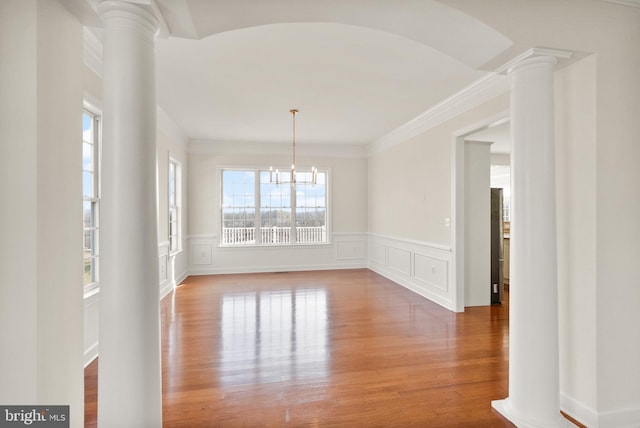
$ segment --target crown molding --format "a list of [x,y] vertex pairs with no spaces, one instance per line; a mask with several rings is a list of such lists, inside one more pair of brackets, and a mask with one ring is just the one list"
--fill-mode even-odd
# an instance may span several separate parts
[[[197,154],[224,155],[254,155],[287,156],[291,155],[291,144],[285,143],[245,142],[228,142],[209,140],[195,139],[189,141],[187,147],[188,153]],[[312,157],[320,157],[362,159],[366,159],[366,149],[364,145],[354,144],[301,144],[297,146],[297,153],[299,158]]]
[[633,7],[640,8],[640,0],[603,0],[606,2],[610,3],[614,3]]
[[481,104],[509,91],[510,85],[508,77],[498,73],[489,73],[455,94],[398,128],[367,145],[367,155],[371,156],[418,135]]
[[102,77],[103,63],[103,49],[102,42],[86,25],[83,29],[83,63],[100,77]]
[[510,80],[507,76],[508,70],[517,63],[534,57],[547,56],[555,57],[564,64],[573,57],[574,52],[570,51],[540,47],[535,47],[527,50],[471,84],[465,88],[398,128],[383,136],[367,145],[367,155],[371,156],[403,142],[424,132],[477,106],[509,91],[510,87]]

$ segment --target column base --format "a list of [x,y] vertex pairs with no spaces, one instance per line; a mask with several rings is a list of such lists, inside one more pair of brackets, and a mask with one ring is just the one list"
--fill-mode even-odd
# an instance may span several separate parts
[[578,427],[570,421],[566,419],[559,413],[556,421],[544,421],[526,420],[519,415],[516,415],[511,406],[508,398],[501,400],[496,400],[492,401],[492,407],[507,419],[519,428],[574,428]]

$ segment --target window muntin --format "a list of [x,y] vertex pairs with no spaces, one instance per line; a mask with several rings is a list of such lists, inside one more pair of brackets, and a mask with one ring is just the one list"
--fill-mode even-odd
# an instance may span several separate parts
[[294,187],[286,181],[290,181],[290,172],[280,172],[281,184],[271,183],[269,170],[237,169],[223,169],[221,173],[222,191],[221,245],[276,245],[301,244],[318,244],[327,242],[327,171],[318,171],[317,184],[304,183],[311,180],[311,173],[297,173],[297,183]]
[[85,109],[82,118],[83,125],[82,158],[83,219],[83,242],[84,286],[91,286],[99,283],[99,162],[100,116]]

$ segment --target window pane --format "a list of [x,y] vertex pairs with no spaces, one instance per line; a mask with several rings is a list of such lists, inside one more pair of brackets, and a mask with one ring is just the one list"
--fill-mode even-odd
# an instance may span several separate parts
[[[280,243],[288,243],[292,242],[291,235],[292,217],[291,200],[291,185],[288,183],[277,184],[270,179],[275,180],[275,172],[261,171],[260,178],[260,194],[261,208],[260,212],[261,220],[261,242],[269,244]],[[279,179],[287,182],[290,178],[290,172],[279,174]]]
[[84,142],[83,145],[83,170],[88,171],[94,171],[94,148],[93,144],[88,143]]
[[94,223],[93,218],[92,206],[92,202],[88,201],[84,201],[83,204],[83,223],[85,228],[89,227],[93,227]]
[[94,242],[95,234],[94,236],[94,231],[90,229],[91,230],[85,230],[84,233],[84,256],[87,257],[94,255],[94,249],[95,247]]
[[169,164],[168,178],[169,182],[168,197],[169,195],[169,205],[176,205],[176,165],[172,160]]
[[83,193],[84,197],[95,197],[94,184],[93,179],[94,181],[94,173],[92,172],[87,171],[83,171]]
[[296,197],[296,242],[303,243],[326,242],[326,181],[326,173],[322,172],[317,172],[317,184],[308,184],[311,179],[311,174],[307,172],[306,183],[298,183]]
[[84,261],[84,285],[88,285],[93,283],[96,282],[95,279],[94,269],[93,269],[95,261],[93,258],[85,258]]
[[99,205],[97,200],[98,196],[98,160],[97,156],[99,143],[98,124],[99,117],[88,111],[84,111],[82,116],[83,128],[82,157],[82,188],[84,201],[82,205],[83,217],[84,284],[89,285],[98,282],[98,267],[99,263],[98,252],[99,247],[98,214]]
[[85,112],[83,115],[83,140],[90,143],[94,143],[94,127],[93,129],[94,124],[93,117]]
[[223,190],[223,202],[222,219],[223,229],[222,243],[227,244],[256,244],[255,230],[256,222],[255,197],[255,171],[237,170],[224,170],[222,174]]
[[[326,224],[327,220],[326,203],[326,172],[317,172],[317,184],[305,183],[313,178],[311,172],[299,173],[297,185],[291,185],[291,171],[277,173],[274,171],[222,170],[222,244],[247,244],[251,243],[276,244],[285,244],[294,242],[307,243],[327,242]],[[259,210],[255,210],[256,191],[259,191]],[[256,186],[255,173],[259,173],[259,181]],[[296,210],[291,204],[296,199]],[[254,230],[257,224],[261,225],[259,230]],[[259,221],[255,216],[260,215]]]

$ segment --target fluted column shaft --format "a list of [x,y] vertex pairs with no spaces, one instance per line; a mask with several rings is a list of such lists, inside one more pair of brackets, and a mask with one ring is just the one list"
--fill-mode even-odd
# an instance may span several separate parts
[[98,401],[98,422],[101,427],[160,427],[162,423],[162,409],[157,216],[155,63],[154,48],[158,25],[150,11],[141,6],[122,1],[104,1],[97,6],[104,28],[103,69],[103,129],[101,216],[101,268]]

